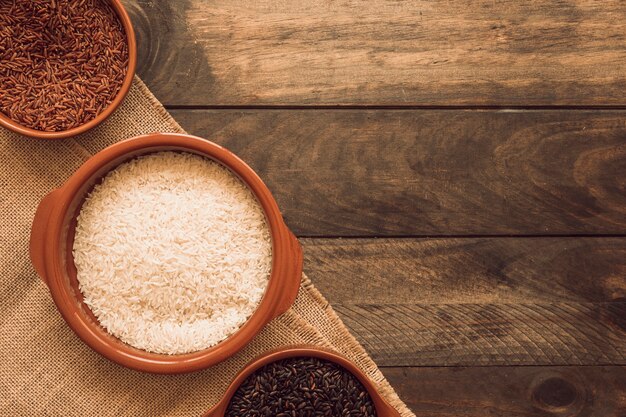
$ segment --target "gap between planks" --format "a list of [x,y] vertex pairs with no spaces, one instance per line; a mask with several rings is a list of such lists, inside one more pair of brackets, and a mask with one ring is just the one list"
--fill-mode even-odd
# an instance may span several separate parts
[[314,235],[298,234],[297,237],[303,239],[499,239],[503,238],[512,239],[523,238],[527,239],[540,238],[554,239],[563,238],[625,238],[626,234],[620,233],[614,234],[522,234],[466,234],[462,235],[458,234],[436,234],[414,235]]
[[535,368],[539,369],[544,368],[570,368],[574,369],[583,368],[595,368],[606,367],[625,368],[626,373],[626,365],[622,364],[612,364],[561,364],[557,365],[551,364],[517,364],[513,365],[499,364],[453,365],[383,365],[377,365],[378,368],[382,370],[389,369],[431,369],[435,370],[440,369],[448,369],[452,368],[467,369],[512,368]]
[[575,111],[594,110],[608,110],[606,111],[626,110],[626,105],[520,105],[516,106],[482,105],[397,105],[297,105],[186,105],[169,105],[165,104],[164,107],[168,110],[314,110],[409,110],[431,110],[452,111],[456,110],[497,111],[546,111],[571,110]]

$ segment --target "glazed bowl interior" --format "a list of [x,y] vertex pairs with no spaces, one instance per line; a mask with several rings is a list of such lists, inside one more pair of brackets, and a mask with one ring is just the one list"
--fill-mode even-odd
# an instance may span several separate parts
[[120,0],[109,0],[109,3],[115,12],[123,27],[125,32],[128,48],[128,64],[123,82],[117,94],[111,103],[99,114],[93,119],[79,126],[67,130],[50,132],[30,128],[19,123],[6,115],[0,111],[0,125],[19,134],[35,138],[52,140],[70,137],[86,132],[100,124],[110,116],[119,106],[123,101],[131,87],[135,73],[137,61],[137,56],[136,39],[132,23]]
[[[54,255],[61,263],[60,267],[61,275],[59,285],[63,300],[73,302],[74,306],[70,307],[71,314],[77,315],[81,327],[91,333],[99,342],[107,352],[115,352],[117,359],[121,358],[125,365],[135,369],[163,373],[179,373],[200,369],[224,359],[243,346],[250,339],[243,335],[261,327],[268,321],[267,315],[275,315],[276,311],[260,308],[266,303],[269,290],[273,285],[275,294],[277,289],[273,277],[277,264],[276,250],[279,244],[277,236],[284,232],[268,214],[271,210],[266,199],[261,198],[251,185],[225,163],[200,151],[182,146],[160,146],[156,145],[135,149],[108,160],[93,170],[90,176],[82,180],[67,207],[61,225],[59,253]],[[78,215],[87,196],[96,185],[100,183],[107,174],[121,164],[139,156],[164,151],[170,151],[192,153],[214,161],[227,169],[248,187],[262,207],[271,233],[272,245],[272,268],[265,292],[256,310],[236,332],[219,343],[209,348],[187,354],[161,354],[153,353],[130,346],[106,331],[101,325],[91,310],[83,301],[83,295],[79,288],[76,268],[73,258],[73,245]],[[212,360],[207,359],[214,354],[218,355]],[[55,302],[59,303],[55,295],[51,288]],[[200,366],[198,361],[202,361],[207,366]],[[68,319],[65,312],[67,322],[71,322],[72,318]],[[145,363],[138,365],[137,360]]]

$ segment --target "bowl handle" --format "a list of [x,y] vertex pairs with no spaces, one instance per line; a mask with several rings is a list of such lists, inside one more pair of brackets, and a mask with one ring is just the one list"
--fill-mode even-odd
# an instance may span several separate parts
[[37,208],[32,225],[31,230],[29,249],[30,257],[35,270],[41,279],[47,284],[47,280],[45,268],[45,237],[49,218],[56,201],[57,190],[53,190],[42,199]]
[[290,242],[289,251],[290,251],[289,266],[285,272],[283,279],[283,287],[280,300],[272,317],[273,318],[277,317],[286,312],[293,304],[298,294],[301,282],[303,263],[303,254],[301,246],[294,234],[285,226],[287,230],[288,236]]

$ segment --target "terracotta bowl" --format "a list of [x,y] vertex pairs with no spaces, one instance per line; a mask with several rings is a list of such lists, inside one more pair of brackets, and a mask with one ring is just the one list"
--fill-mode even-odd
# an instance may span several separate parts
[[373,401],[377,416],[380,417],[400,417],[400,414],[383,399],[372,382],[354,363],[335,352],[327,349],[311,346],[296,346],[275,350],[258,357],[246,365],[242,371],[238,374],[229,386],[225,394],[218,404],[205,413],[203,417],[223,417],[233,396],[241,384],[252,374],[257,370],[268,364],[284,359],[298,357],[313,357],[329,361],[338,364],[354,375],[363,385],[370,395]]
[[129,58],[127,72],[121,87],[113,101],[96,117],[90,121],[75,128],[56,132],[46,132],[30,128],[22,125],[0,112],[0,125],[19,134],[40,139],[60,139],[74,136],[88,131],[101,123],[109,117],[122,102],[130,89],[135,73],[137,61],[137,54],[135,34],[129,17],[120,0],[109,0],[109,3],[116,12],[123,26],[127,38]]
[[[269,190],[255,172],[239,158],[225,148],[201,138],[179,134],[151,134],[122,141],[107,148],[88,159],[61,187],[52,191],[41,200],[32,225],[30,244],[30,256],[36,271],[47,285],[58,309],[68,324],[79,337],[92,348],[114,362],[137,370],[158,373],[181,373],[199,370],[215,364],[229,357],[241,349],[272,319],[287,311],[295,300],[300,284],[302,269],[302,252],[298,241],[285,224],[276,203]],[[86,195],[106,174],[120,164],[140,155],[166,150],[189,152],[207,157],[225,166],[240,178],[251,190],[264,210],[272,235],[272,267],[267,289],[256,311],[238,331],[214,347],[188,354],[170,355],[150,353],[130,346],[108,333],[85,304],[78,285],[72,251],[77,216]]]

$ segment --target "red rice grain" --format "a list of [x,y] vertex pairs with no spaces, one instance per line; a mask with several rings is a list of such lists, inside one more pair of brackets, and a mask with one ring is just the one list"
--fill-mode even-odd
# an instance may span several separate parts
[[54,132],[75,128],[92,120],[110,104],[119,92],[128,68],[128,47],[124,29],[116,13],[106,0],[0,0],[0,112],[22,125],[36,130]]

